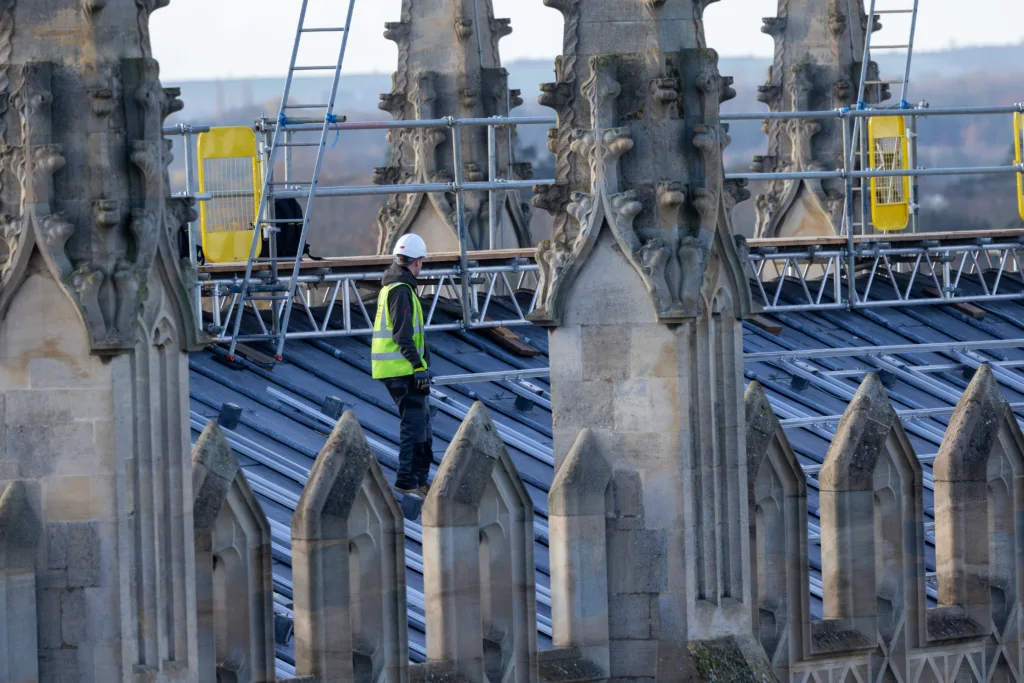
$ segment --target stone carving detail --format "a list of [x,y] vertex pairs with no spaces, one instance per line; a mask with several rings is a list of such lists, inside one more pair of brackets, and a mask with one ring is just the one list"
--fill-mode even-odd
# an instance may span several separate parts
[[[622,91],[615,74],[621,66],[614,56],[590,57],[588,64],[590,72],[580,91],[591,115],[591,129],[574,131],[570,148],[576,161],[586,161],[589,191],[574,191],[565,211],[571,219],[546,242],[537,251],[542,277],[537,310],[533,318],[538,324],[558,324],[562,300],[593,247],[603,226],[607,224],[620,248],[650,292],[660,321],[671,322],[696,317],[708,304],[707,295],[715,289],[704,281],[711,251],[721,249],[738,284],[743,274],[728,225],[727,198],[743,188],[724,190],[722,151],[729,142],[728,127],[718,122],[719,104],[735,95],[730,79],[718,75],[716,55],[694,51],[690,65],[705,122],[692,125],[693,143],[704,167],[703,183],[686,186],[680,181],[662,181],[654,183],[651,229],[634,229],[634,221],[645,208],[637,190],[625,190],[620,161],[634,146],[629,127],[620,126],[616,102]],[[648,97],[655,103],[653,118],[678,118],[678,77],[654,78]],[[557,85],[547,88],[553,95],[547,103],[557,106],[567,99],[566,88]],[[738,285],[740,310],[750,309],[748,287]],[[542,201],[558,210],[560,196],[553,190]],[[700,217],[696,225],[690,225],[688,211],[692,207]]]
[[[139,65],[140,85],[133,98],[144,121],[139,133],[146,137],[132,142],[130,160],[141,174],[143,205],[130,209],[130,219],[123,221],[124,208],[119,201],[108,196],[105,172],[89,185],[94,194],[89,229],[92,248],[84,252],[69,253],[68,243],[77,228],[54,208],[54,176],[66,165],[60,146],[52,143],[50,65],[32,62],[15,67],[10,101],[19,123],[19,145],[7,142],[6,155],[21,188],[18,215],[0,218],[0,232],[9,256],[0,273],[0,317],[4,314],[20,284],[33,251],[38,248],[53,275],[79,309],[95,353],[118,353],[134,347],[137,318],[146,292],[142,285],[149,277],[162,241],[166,271],[173,281],[183,282],[169,231],[164,230],[169,150],[159,131],[168,113],[181,108],[174,91],[165,91],[160,87],[156,62],[142,59]],[[90,91],[93,116],[101,121],[100,130],[107,131],[116,90],[112,71],[103,69],[99,87]],[[104,131],[97,137],[104,142],[96,163],[111,171],[110,136]],[[191,322],[192,310],[183,286],[178,298],[184,303],[180,314]]]
[[806,504],[801,471],[759,385],[753,383],[747,391],[747,441],[753,574],[757,631],[780,680],[793,681],[859,680],[1019,682],[1019,533],[1021,475],[1024,471],[1024,436],[989,367],[979,367],[951,419],[933,466],[938,606],[929,608],[926,600],[924,502],[921,465],[877,375],[869,374],[844,415],[818,478],[819,489],[824,620],[811,620],[808,603]]
[[[764,19],[763,31],[775,38],[775,55],[768,82],[758,88],[758,99],[768,105],[770,111],[829,110],[854,105],[860,77],[866,19],[863,0],[852,0],[849,8],[844,0],[786,0],[779,3],[779,16]],[[839,233],[842,225],[846,199],[844,182],[835,180],[801,180],[797,181],[768,181],[766,190],[755,199],[757,237],[821,236]],[[818,121],[805,120],[765,121],[764,127],[768,138],[768,154],[756,157],[751,168],[759,172],[785,172],[835,170],[843,166],[842,122],[834,119]],[[886,88],[880,96],[868,87],[865,97],[868,102],[884,101],[889,96]],[[870,63],[869,80],[877,80],[877,65]],[[846,17],[851,12],[861,19],[851,28]]]
[[553,270],[557,270],[557,264],[553,263],[554,253],[569,253],[575,235],[567,209],[571,196],[571,188],[577,181],[577,174],[572,147],[573,137],[576,129],[577,85],[579,76],[580,0],[544,0],[544,4],[561,12],[565,23],[563,49],[555,64],[556,82],[541,84],[541,94],[538,99],[539,104],[554,109],[557,115],[556,128],[550,130],[548,148],[555,156],[555,185],[534,187],[533,205],[551,213],[554,218],[550,250],[542,245],[537,255],[540,263],[545,252],[552,251],[551,255],[544,258]]
[[[141,38],[141,43],[143,51],[145,57],[152,58],[152,53],[149,35],[149,18],[150,14],[158,9],[168,6],[171,0],[135,0],[138,27]],[[104,4],[107,0],[100,0]],[[90,0],[82,0],[87,2]]]
[[[453,117],[486,117],[506,114],[522,101],[508,89],[508,73],[500,67],[498,40],[512,31],[508,19],[494,19],[491,2],[475,0],[443,0],[442,6],[451,18],[450,40],[431,41],[455,67],[440,73],[427,66],[436,62],[423,45],[412,45],[414,24],[434,21],[439,8],[427,8],[405,0],[401,9],[401,21],[387,24],[384,36],[398,45],[399,57],[391,92],[381,95],[380,108],[399,120]],[[389,254],[400,237],[409,232],[421,233],[431,241],[432,251],[458,250],[458,233],[454,193],[389,195],[378,217],[378,252]],[[378,169],[373,182],[380,184],[449,183],[455,181],[454,154],[448,128],[394,130],[389,133],[391,148],[388,166]],[[504,234],[508,247],[534,246],[529,229],[530,217],[514,191],[497,192],[500,240]],[[486,193],[471,193],[464,195],[469,249],[488,248],[489,207]],[[463,164],[469,170],[464,179],[469,182],[485,180],[488,163],[486,136],[462,127]],[[516,166],[509,136],[497,131],[499,180]],[[481,55],[477,40],[469,37],[481,30],[479,45],[485,48]],[[443,26],[432,22],[432,30],[441,30]],[[479,12],[479,26],[473,19]],[[439,235],[437,225],[444,228]]]

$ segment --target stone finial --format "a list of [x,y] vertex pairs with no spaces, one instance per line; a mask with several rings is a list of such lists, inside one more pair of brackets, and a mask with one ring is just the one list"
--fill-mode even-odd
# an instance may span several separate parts
[[291,521],[293,587],[295,623],[296,675],[319,681],[355,681],[404,680],[408,663],[407,621],[405,595],[404,520],[389,486],[353,412],[344,413],[317,458]]
[[[549,541],[553,634],[554,650],[541,654],[541,671],[557,666],[571,670],[594,671],[607,677],[609,670],[609,609],[606,517],[608,513],[607,497],[614,472],[601,453],[591,430],[583,429],[556,473],[548,498]],[[614,618],[625,620],[627,615],[618,613]]]
[[506,451],[502,440],[482,403],[477,402],[473,406],[453,439],[431,486],[431,494],[426,499],[423,509],[423,526],[444,527],[477,525],[479,517],[479,506],[485,490],[491,482],[491,472],[495,464]]
[[549,494],[549,515],[557,515],[562,517],[604,515],[607,507],[606,502],[607,489],[612,477],[612,470],[598,448],[592,432],[588,429],[583,429],[580,433],[568,455],[556,473]]
[[789,668],[810,653],[804,649],[809,641],[810,617],[808,563],[807,495],[805,475],[773,410],[762,386],[756,381],[747,386],[745,397],[747,464],[751,553],[752,601],[751,606],[754,629],[780,680],[790,680]]
[[249,681],[255,683],[274,680],[275,665],[272,564],[269,523],[221,429],[215,422],[210,422],[194,445],[192,459],[196,555],[196,584],[200,682],[207,683],[223,680]]
[[30,503],[26,484],[22,481],[13,481],[4,487],[0,496],[0,595],[3,601],[3,608],[0,612],[0,680],[26,683],[39,681],[37,635],[36,564],[37,550],[42,530],[42,522]]
[[989,364],[983,364],[975,373],[967,389],[958,403],[949,424],[933,465],[933,477],[936,482],[988,482],[989,461],[1006,419],[1016,421]]
[[196,537],[211,533],[232,485],[239,471],[239,465],[220,427],[214,422],[209,422],[194,445],[192,453],[192,488],[195,499],[193,510],[194,525]]
[[[854,105],[857,96],[863,52],[866,17],[863,0],[850,0],[849,8],[820,0],[790,0],[779,5],[780,16],[766,18],[762,30],[775,39],[774,65],[769,69],[769,81],[758,89],[758,99],[767,104],[771,112],[802,111],[827,111]],[[768,181],[766,191],[756,199],[756,237],[806,237],[839,234],[845,209],[845,184],[838,180],[797,180],[793,181]],[[769,154],[754,159],[763,172],[833,170],[843,166],[843,122],[837,119],[816,121],[772,120],[765,122]],[[874,103],[888,98],[887,90],[879,100],[874,88],[867,88],[864,100]],[[873,70],[870,80],[877,80],[877,67],[872,64]],[[852,24],[846,21],[847,10],[855,19]]]
[[889,648],[902,649],[901,629],[905,628],[916,637],[920,634],[924,612],[923,485],[921,467],[877,373],[868,374],[842,418],[819,475],[819,489],[824,620],[812,623],[812,653],[834,653],[875,647],[880,640]]
[[[993,623],[1001,631],[1017,597],[1017,536],[1012,530],[1020,511],[1017,479],[1024,470],[1024,442],[1016,419],[989,366],[981,365],[955,410],[933,465],[938,607],[928,611],[928,637],[937,641],[988,635]],[[977,530],[988,530],[997,537],[991,538]],[[1001,593],[998,605],[993,606],[993,597]]]
[[[381,95],[380,107],[399,120],[507,116],[520,102],[516,92],[508,90],[508,72],[500,66],[499,40],[511,32],[509,19],[495,19],[491,0],[439,0],[429,3],[402,0],[400,22],[387,24],[386,37],[398,44],[398,66],[393,78],[392,92]],[[459,247],[455,208],[441,193],[390,195],[378,217],[378,252],[389,254],[400,237],[411,232],[424,237],[433,252],[458,251]],[[393,130],[389,137],[391,145],[388,173],[375,175],[374,182],[396,184],[450,182],[457,176],[450,128]],[[495,192],[496,244],[508,248],[527,248],[535,246],[531,236],[529,210],[522,207],[517,191]],[[466,234],[470,250],[489,249],[490,208],[487,193],[465,194]],[[459,128],[466,181],[483,181],[489,160],[487,137],[481,128]],[[515,168],[515,132],[495,131],[498,179],[510,180]]]
[[424,592],[427,603],[427,665],[414,668],[413,679],[447,676],[480,683],[490,679],[526,683],[537,681],[537,654],[532,502],[483,404],[473,405],[447,450],[423,507]]

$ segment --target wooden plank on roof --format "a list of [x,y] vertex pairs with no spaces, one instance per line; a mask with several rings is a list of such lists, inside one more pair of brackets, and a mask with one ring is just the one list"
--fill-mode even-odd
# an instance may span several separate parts
[[[976,320],[983,320],[986,316],[986,312],[981,308],[968,302],[950,302],[950,306],[961,313]],[[924,287],[923,292],[927,297],[940,298],[941,294],[939,290],[934,287]]]

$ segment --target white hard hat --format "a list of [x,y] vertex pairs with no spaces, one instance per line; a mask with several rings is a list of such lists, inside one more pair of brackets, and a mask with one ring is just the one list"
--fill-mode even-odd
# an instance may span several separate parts
[[393,256],[401,256],[411,260],[426,257],[428,253],[426,244],[420,236],[415,234],[406,234],[399,239],[393,252]]

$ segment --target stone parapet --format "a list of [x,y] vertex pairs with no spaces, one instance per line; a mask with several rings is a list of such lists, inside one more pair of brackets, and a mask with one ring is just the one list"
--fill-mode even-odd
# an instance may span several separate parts
[[446,452],[423,507],[424,594],[426,602],[427,664],[413,669],[412,680],[456,680],[478,683],[497,680],[530,683],[537,682],[537,650],[533,504],[483,404],[474,404]]
[[987,365],[979,368],[966,391],[948,427],[933,469],[938,598],[935,607],[927,605],[925,565],[924,487],[921,465],[877,375],[869,374],[844,415],[818,478],[820,512],[823,619],[812,619],[808,608],[806,488],[796,474],[803,476],[759,386],[752,385],[747,394],[748,461],[757,471],[750,476],[751,531],[752,571],[760,617],[757,632],[779,678],[786,681],[833,680],[837,671],[861,680],[946,681],[1018,681],[1021,661],[1019,584],[1024,483],[1024,443],[1018,423]]

